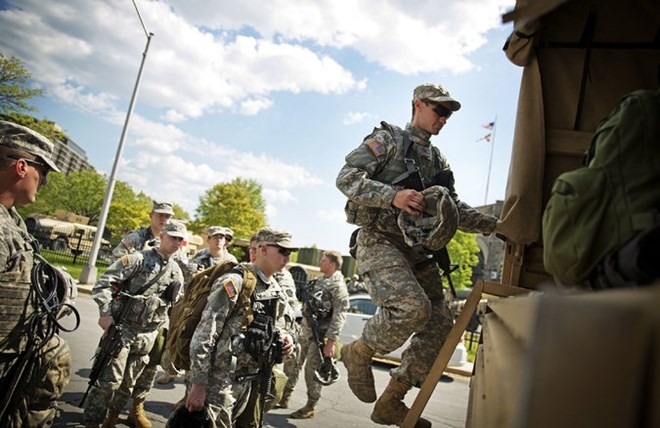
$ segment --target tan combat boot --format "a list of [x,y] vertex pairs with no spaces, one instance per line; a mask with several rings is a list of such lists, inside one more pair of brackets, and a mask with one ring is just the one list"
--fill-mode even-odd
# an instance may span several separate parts
[[144,411],[144,403],[145,399],[134,399],[127,419],[128,424],[137,428],[151,428],[152,426]]
[[[371,420],[377,424],[388,425],[395,425],[400,426],[403,422],[410,409],[404,404],[403,399],[407,391],[411,389],[411,386],[391,378],[390,381],[382,395],[378,398],[371,416]],[[431,428],[431,422],[425,419],[420,418],[414,427],[419,428]]]
[[106,416],[106,417],[102,425],[102,428],[114,428],[116,423],[117,423],[119,417],[120,411],[113,410],[111,409]]
[[287,409],[288,409],[290,397],[292,393],[292,389],[285,388],[281,399],[279,403],[275,406],[276,408]]
[[376,400],[376,396],[373,373],[371,366],[374,351],[365,344],[361,338],[341,348],[341,358],[348,372],[347,381],[352,392],[363,402],[372,403]]
[[291,419],[304,419],[313,418],[315,415],[315,406],[317,401],[312,400],[308,400],[305,406],[290,415]]

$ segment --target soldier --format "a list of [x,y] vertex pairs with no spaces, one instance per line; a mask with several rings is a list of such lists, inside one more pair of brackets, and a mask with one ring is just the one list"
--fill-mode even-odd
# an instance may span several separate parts
[[[161,228],[159,246],[125,255],[113,263],[97,282],[92,291],[92,296],[99,306],[100,317],[98,322],[106,335],[113,323],[122,329],[122,347],[118,354],[101,374],[96,385],[91,388],[84,411],[84,421],[87,427],[98,427],[101,422],[106,427],[113,426],[131,394],[134,384],[149,361],[148,357],[158,334],[158,329],[167,319],[169,309],[182,293],[183,275],[177,263],[172,260],[173,254],[179,250],[186,235],[185,225],[175,221],[170,221]],[[137,396],[133,394],[132,410],[134,425],[139,427],[152,426],[144,413],[143,405],[149,389]]]
[[[120,243],[113,249],[112,254],[115,258],[119,258],[127,254],[159,246],[159,238],[162,228],[174,215],[172,202],[153,200],[150,215],[150,225],[131,232],[125,235]],[[158,335],[155,346],[159,347],[153,354],[154,358],[150,358],[147,365],[133,385],[133,402],[136,403],[147,396],[152,387],[158,371],[159,359],[160,352],[155,352],[162,349],[165,339],[163,334]],[[188,281],[193,275],[186,255],[183,250],[179,250],[171,257],[179,266],[184,277],[184,281]],[[177,376],[164,373],[157,381],[162,384],[166,384],[174,380]],[[129,423],[136,424],[135,417],[136,408],[132,408],[128,418]],[[146,428],[151,426],[147,419],[143,418],[142,423]],[[124,385],[120,388],[125,391],[128,385]]]
[[191,271],[196,272],[209,268],[225,261],[230,261],[234,263],[238,263],[236,257],[229,253],[227,249],[233,237],[233,231],[229,228],[217,226],[210,226],[207,231],[207,239],[208,247],[198,252],[193,259],[190,265]]
[[[349,198],[346,206],[347,222],[361,226],[357,238],[357,267],[373,300],[380,310],[366,323],[361,338],[341,348],[341,358],[347,369],[349,387],[361,401],[371,403],[377,400],[370,358],[377,352],[383,355],[399,347],[412,335],[411,344],[404,353],[401,365],[391,371],[391,380],[375,405],[370,418],[376,423],[400,425],[409,410],[402,401],[408,389],[422,384],[453,324],[451,314],[444,298],[438,269],[426,245],[438,251],[451,239],[457,227],[466,232],[492,233],[495,229],[497,218],[482,214],[459,199],[454,189],[454,180],[447,160],[430,141],[431,135],[437,135],[460,105],[442,85],[424,84],[414,89],[412,105],[412,120],[404,130],[384,122],[345,158],[346,162],[338,174],[335,185]],[[432,207],[436,214],[432,235],[410,236],[410,220],[425,220]],[[419,191],[432,188],[434,194]],[[429,424],[427,420],[420,419],[422,425]],[[443,215],[439,221],[438,206]]]
[[318,345],[312,332],[308,314],[314,313],[318,321],[318,335],[325,343],[323,350],[324,357],[334,357],[334,348],[346,319],[346,313],[349,307],[349,297],[346,285],[341,271],[342,257],[340,253],[335,251],[326,251],[320,261],[319,266],[323,276],[311,282],[307,291],[311,303],[303,307],[304,318],[302,323],[301,342],[301,351],[296,371],[289,376],[284,392],[283,400],[288,400],[297,382],[300,370],[304,363],[305,369],[305,381],[307,388],[307,402],[304,407],[291,414],[292,419],[307,419],[315,416],[315,407],[321,395],[322,385],[315,378],[315,370],[321,365],[322,361],[318,351]]
[[347,287],[349,294],[368,293],[368,291],[365,286],[363,281],[360,278],[358,274],[354,274],[347,284]]
[[[284,330],[282,306],[280,302],[282,290],[273,277],[276,272],[280,271],[286,266],[291,252],[297,250],[289,233],[264,227],[257,234],[256,257],[254,263],[243,263],[229,273],[219,278],[214,284],[201,320],[196,329],[191,342],[191,388],[185,405],[189,411],[203,410],[206,402],[217,427],[231,427],[245,408],[252,385],[252,379],[257,379],[262,375],[263,359],[274,349],[267,345],[276,338],[278,333],[282,340],[279,344],[281,355],[289,355],[292,350],[292,337]],[[244,275],[246,271],[254,278],[254,288],[249,299],[243,300]],[[245,336],[241,335],[245,328]]]
[[[296,360],[300,351],[300,347],[297,340],[298,324],[296,318],[297,314],[300,310],[300,305],[296,296],[296,287],[291,273],[285,268],[273,275],[283,292],[282,297],[287,304],[284,314],[286,330],[290,333],[294,342],[292,352],[284,358],[283,365],[283,374],[288,377],[291,372],[296,368]],[[262,419],[260,385],[257,379],[253,383],[247,405],[245,409],[237,419],[235,426],[237,428],[257,428],[262,426],[261,421]],[[278,379],[275,386],[274,400],[279,401],[273,405],[280,408],[286,408],[281,401],[284,388],[285,380],[280,387],[280,380]],[[250,262],[254,263],[256,259],[257,247],[257,234],[253,234],[250,240],[248,251]],[[288,405],[288,399],[286,405]]]
[[[28,234],[25,224],[15,207],[34,203],[38,189],[48,183],[47,174],[51,171],[60,172],[52,160],[53,144],[43,136],[25,127],[6,121],[0,121],[0,296],[4,302],[0,323],[0,404],[0,426],[6,427],[35,426],[50,426],[57,413],[57,401],[69,381],[71,366],[71,354],[67,343],[56,334],[47,340],[37,351],[34,339],[46,336],[44,331],[36,331],[30,327],[35,316],[38,303],[35,297],[32,273],[36,241]],[[30,352],[36,352],[31,360],[25,360]]]

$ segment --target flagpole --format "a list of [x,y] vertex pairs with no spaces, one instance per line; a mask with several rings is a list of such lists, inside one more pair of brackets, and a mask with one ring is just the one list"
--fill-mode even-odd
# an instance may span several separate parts
[[497,119],[497,115],[493,123],[490,154],[487,177],[486,187],[484,201],[484,206],[487,205],[487,201],[489,189],[489,185],[492,165],[493,155],[494,150],[495,138]]

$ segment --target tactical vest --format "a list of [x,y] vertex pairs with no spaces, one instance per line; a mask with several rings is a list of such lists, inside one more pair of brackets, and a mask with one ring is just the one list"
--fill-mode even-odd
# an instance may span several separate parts
[[[383,168],[375,172],[371,179],[390,185],[407,172],[406,161],[408,147],[404,142],[404,130],[396,126],[387,123],[383,121],[380,128],[374,128],[373,132],[366,137],[363,142],[369,140],[380,131],[387,131],[396,142],[396,152],[394,158],[385,164]],[[399,211],[392,207],[387,209],[362,206],[348,199],[345,208],[345,212],[348,223],[363,226],[379,225],[379,229],[398,230],[396,219]],[[433,160],[430,170],[420,172],[427,186],[432,184],[432,177],[439,173],[442,166],[439,150],[435,147],[431,147]],[[405,186],[392,186],[399,191]],[[421,162],[416,162],[418,167],[422,167]]]
[[[13,241],[9,247],[14,247],[15,253],[10,254],[11,265],[7,272],[0,273],[0,298],[3,303],[0,312],[0,342],[3,346],[2,352],[18,352],[23,350],[26,344],[25,332],[28,328],[17,328],[17,325],[25,324],[35,309],[29,299],[31,288],[30,278],[34,260],[34,250],[30,243],[32,239],[19,223],[19,230],[9,236],[3,236],[2,239],[12,239]],[[12,216],[10,221],[15,219]]]

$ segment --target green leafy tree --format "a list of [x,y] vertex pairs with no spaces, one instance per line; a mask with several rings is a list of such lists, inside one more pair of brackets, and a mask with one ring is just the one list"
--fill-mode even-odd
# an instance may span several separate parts
[[229,183],[218,183],[204,193],[200,198],[200,202],[196,212],[196,218],[188,226],[193,231],[199,233],[209,226],[216,225],[228,227],[234,230],[235,238],[249,238],[255,231],[267,225],[265,211],[266,203],[262,196],[262,187],[255,180],[237,178]]
[[[107,178],[94,170],[88,169],[70,173],[69,175],[51,173],[48,177],[49,183],[40,189],[39,194],[34,204],[24,206],[19,209],[21,215],[26,216],[36,213],[48,215],[54,215],[57,209],[88,217],[90,225],[98,225],[104,197],[107,186]],[[114,188],[113,197],[106,222],[106,231],[110,233],[109,239],[113,245],[118,243],[123,235],[130,231],[149,224],[149,214],[152,208],[152,198],[142,192],[136,194],[132,188],[125,182],[117,181]],[[189,215],[179,207],[179,215],[185,218]]]
[[452,264],[458,265],[458,268],[451,274],[453,283],[455,288],[459,289],[472,286],[472,268],[478,264],[479,260],[477,255],[480,251],[476,241],[476,235],[458,231],[447,246]]
[[13,56],[8,58],[0,52],[0,116],[4,119],[18,123],[34,130],[51,139],[56,139],[61,141],[65,141],[69,138],[55,124],[47,119],[37,119],[25,113],[37,111],[35,107],[28,102],[33,98],[43,96],[43,91],[38,88],[30,88],[28,85],[31,78],[31,73],[23,64],[19,59]]
[[44,95],[41,89],[26,87],[32,75],[19,59],[13,56],[8,58],[0,52],[0,113],[7,115],[14,113],[21,113],[34,111],[37,109],[28,103],[28,100],[34,97]]

